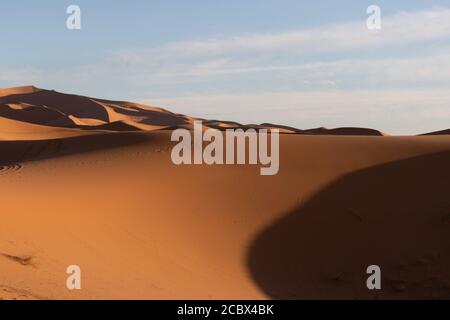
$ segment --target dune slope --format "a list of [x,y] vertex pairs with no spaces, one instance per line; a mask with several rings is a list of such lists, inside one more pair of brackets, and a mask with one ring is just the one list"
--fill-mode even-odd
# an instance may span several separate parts
[[[224,298],[399,297],[448,297],[447,287],[449,260],[447,246],[450,242],[447,221],[449,202],[445,196],[449,179],[447,166],[450,140],[444,137],[322,137],[290,135],[282,137],[280,174],[272,177],[259,176],[259,168],[251,166],[174,166],[170,160],[169,132],[154,132],[122,137],[123,133],[103,135],[100,142],[78,138],[63,139],[59,147],[41,145],[38,149],[44,150],[40,161],[15,161],[0,166],[0,186],[2,200],[0,248],[1,286],[27,292],[30,296],[57,299],[100,298]],[[385,267],[386,291],[372,293],[364,290],[365,267],[375,263]],[[65,268],[74,263],[83,270],[83,290],[67,291]],[[335,157],[339,150],[346,150],[345,155]],[[6,299],[11,293],[0,293]],[[94,148],[102,142],[103,149]],[[419,176],[412,174],[421,168]]]

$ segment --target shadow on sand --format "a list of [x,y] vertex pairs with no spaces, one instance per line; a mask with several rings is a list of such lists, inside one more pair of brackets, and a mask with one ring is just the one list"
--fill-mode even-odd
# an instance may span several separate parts
[[57,139],[28,141],[0,141],[0,166],[4,166],[31,161],[65,156],[73,154],[92,152],[104,149],[111,149],[134,145],[158,139],[155,135],[148,135],[136,132],[111,132],[113,133],[97,134],[75,137]]
[[[269,297],[277,299],[300,299],[323,298],[331,299],[354,298],[450,298],[450,151],[449,151],[389,163],[354,172],[337,180],[259,234],[250,247],[247,261],[253,279]],[[380,265],[382,272],[382,290],[369,291],[366,285],[368,265]]]

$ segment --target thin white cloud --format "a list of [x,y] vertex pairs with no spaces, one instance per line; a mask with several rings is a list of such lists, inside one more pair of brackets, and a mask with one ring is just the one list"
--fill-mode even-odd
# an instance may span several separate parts
[[160,63],[166,60],[170,61],[175,58],[194,59],[217,56],[232,56],[236,54],[255,53],[259,55],[263,52],[280,51],[287,50],[291,52],[297,50],[299,55],[307,51],[320,52],[332,52],[332,51],[393,45],[397,46],[437,39],[450,36],[450,8],[434,8],[434,9],[415,12],[404,12],[388,17],[383,17],[381,31],[368,31],[364,20],[303,30],[278,33],[244,35],[220,39],[212,39],[169,43],[163,47],[122,51],[117,57],[128,63]]
[[[438,84],[450,80],[448,70],[450,51],[448,47],[439,44],[440,40],[450,40],[450,9],[444,8],[433,9],[409,13],[405,12],[383,18],[382,30],[373,32],[367,29],[364,20],[303,30],[272,34],[259,34],[238,36],[221,39],[212,39],[171,43],[155,48],[128,50],[113,54],[104,64],[96,67],[100,70],[96,74],[109,73],[113,70],[127,74],[131,82],[138,84],[177,86],[183,84],[200,85],[206,81],[220,85],[221,81],[230,82],[230,76],[245,82],[252,91],[251,83],[255,73],[266,73],[269,85],[271,80],[276,78],[278,85],[295,81],[298,85],[305,84],[305,88],[334,88],[342,86],[373,86],[379,84],[397,86],[409,86],[415,77],[418,84],[429,86],[431,82]],[[396,58],[389,53],[402,47],[402,58]],[[432,50],[427,49],[428,42],[438,40]]]
[[141,79],[151,84],[164,82],[175,83],[184,83],[187,77],[207,77],[211,78],[230,75],[236,75],[240,77],[251,76],[255,74],[263,74],[270,79],[271,74],[277,74],[287,81],[299,81],[299,84],[308,84],[307,88],[314,84],[318,85],[318,88],[331,88],[351,86],[387,87],[434,86],[447,88],[450,84],[450,52],[410,58],[364,59],[346,59],[327,62],[317,62],[301,64],[261,66],[234,67],[226,60],[214,60],[192,66],[187,70],[175,72],[143,74]]

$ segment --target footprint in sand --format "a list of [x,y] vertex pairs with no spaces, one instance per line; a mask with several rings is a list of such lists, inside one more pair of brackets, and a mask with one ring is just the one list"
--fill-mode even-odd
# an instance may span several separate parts
[[3,257],[10,260],[18,263],[24,266],[29,266],[36,267],[36,265],[35,258],[32,256],[18,256],[2,253],[0,251],[0,257]]
[[0,174],[7,174],[17,172],[19,171],[24,167],[20,164],[8,164],[10,165],[6,165],[0,166]]
[[33,294],[25,290],[18,289],[8,286],[0,285],[0,300],[43,300],[43,298]]

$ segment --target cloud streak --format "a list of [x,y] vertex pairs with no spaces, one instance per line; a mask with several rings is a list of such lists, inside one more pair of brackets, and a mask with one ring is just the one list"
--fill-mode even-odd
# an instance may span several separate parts
[[321,52],[326,52],[361,48],[387,46],[393,45],[397,46],[426,41],[450,36],[450,9],[444,8],[433,8],[435,9],[411,13],[405,12],[392,16],[384,18],[381,31],[368,31],[365,24],[365,20],[304,30],[270,34],[258,34],[239,36],[221,39],[211,39],[199,41],[191,41],[171,43],[159,48],[123,51],[118,55],[127,63],[145,63],[150,59],[158,61],[182,57],[188,59],[251,53],[257,53],[274,51],[295,50]]
[[[120,68],[137,83],[144,83],[150,86],[167,84],[172,91],[177,85],[194,84],[201,89],[205,82],[223,86],[224,90],[235,90],[228,84],[233,81],[241,88],[244,82],[249,91],[257,90],[266,91],[268,86],[276,90],[281,85],[286,89],[319,89],[346,88],[382,86],[406,87],[413,86],[448,85],[449,76],[450,49],[445,46],[434,46],[432,50],[427,48],[430,42],[450,39],[450,9],[442,8],[435,8],[430,10],[411,13],[402,13],[384,18],[381,31],[370,31],[365,27],[365,20],[311,29],[273,34],[257,34],[199,41],[189,41],[172,43],[156,48],[128,50],[115,53],[105,64],[104,69]],[[262,76],[267,79],[266,86],[257,86]]]

